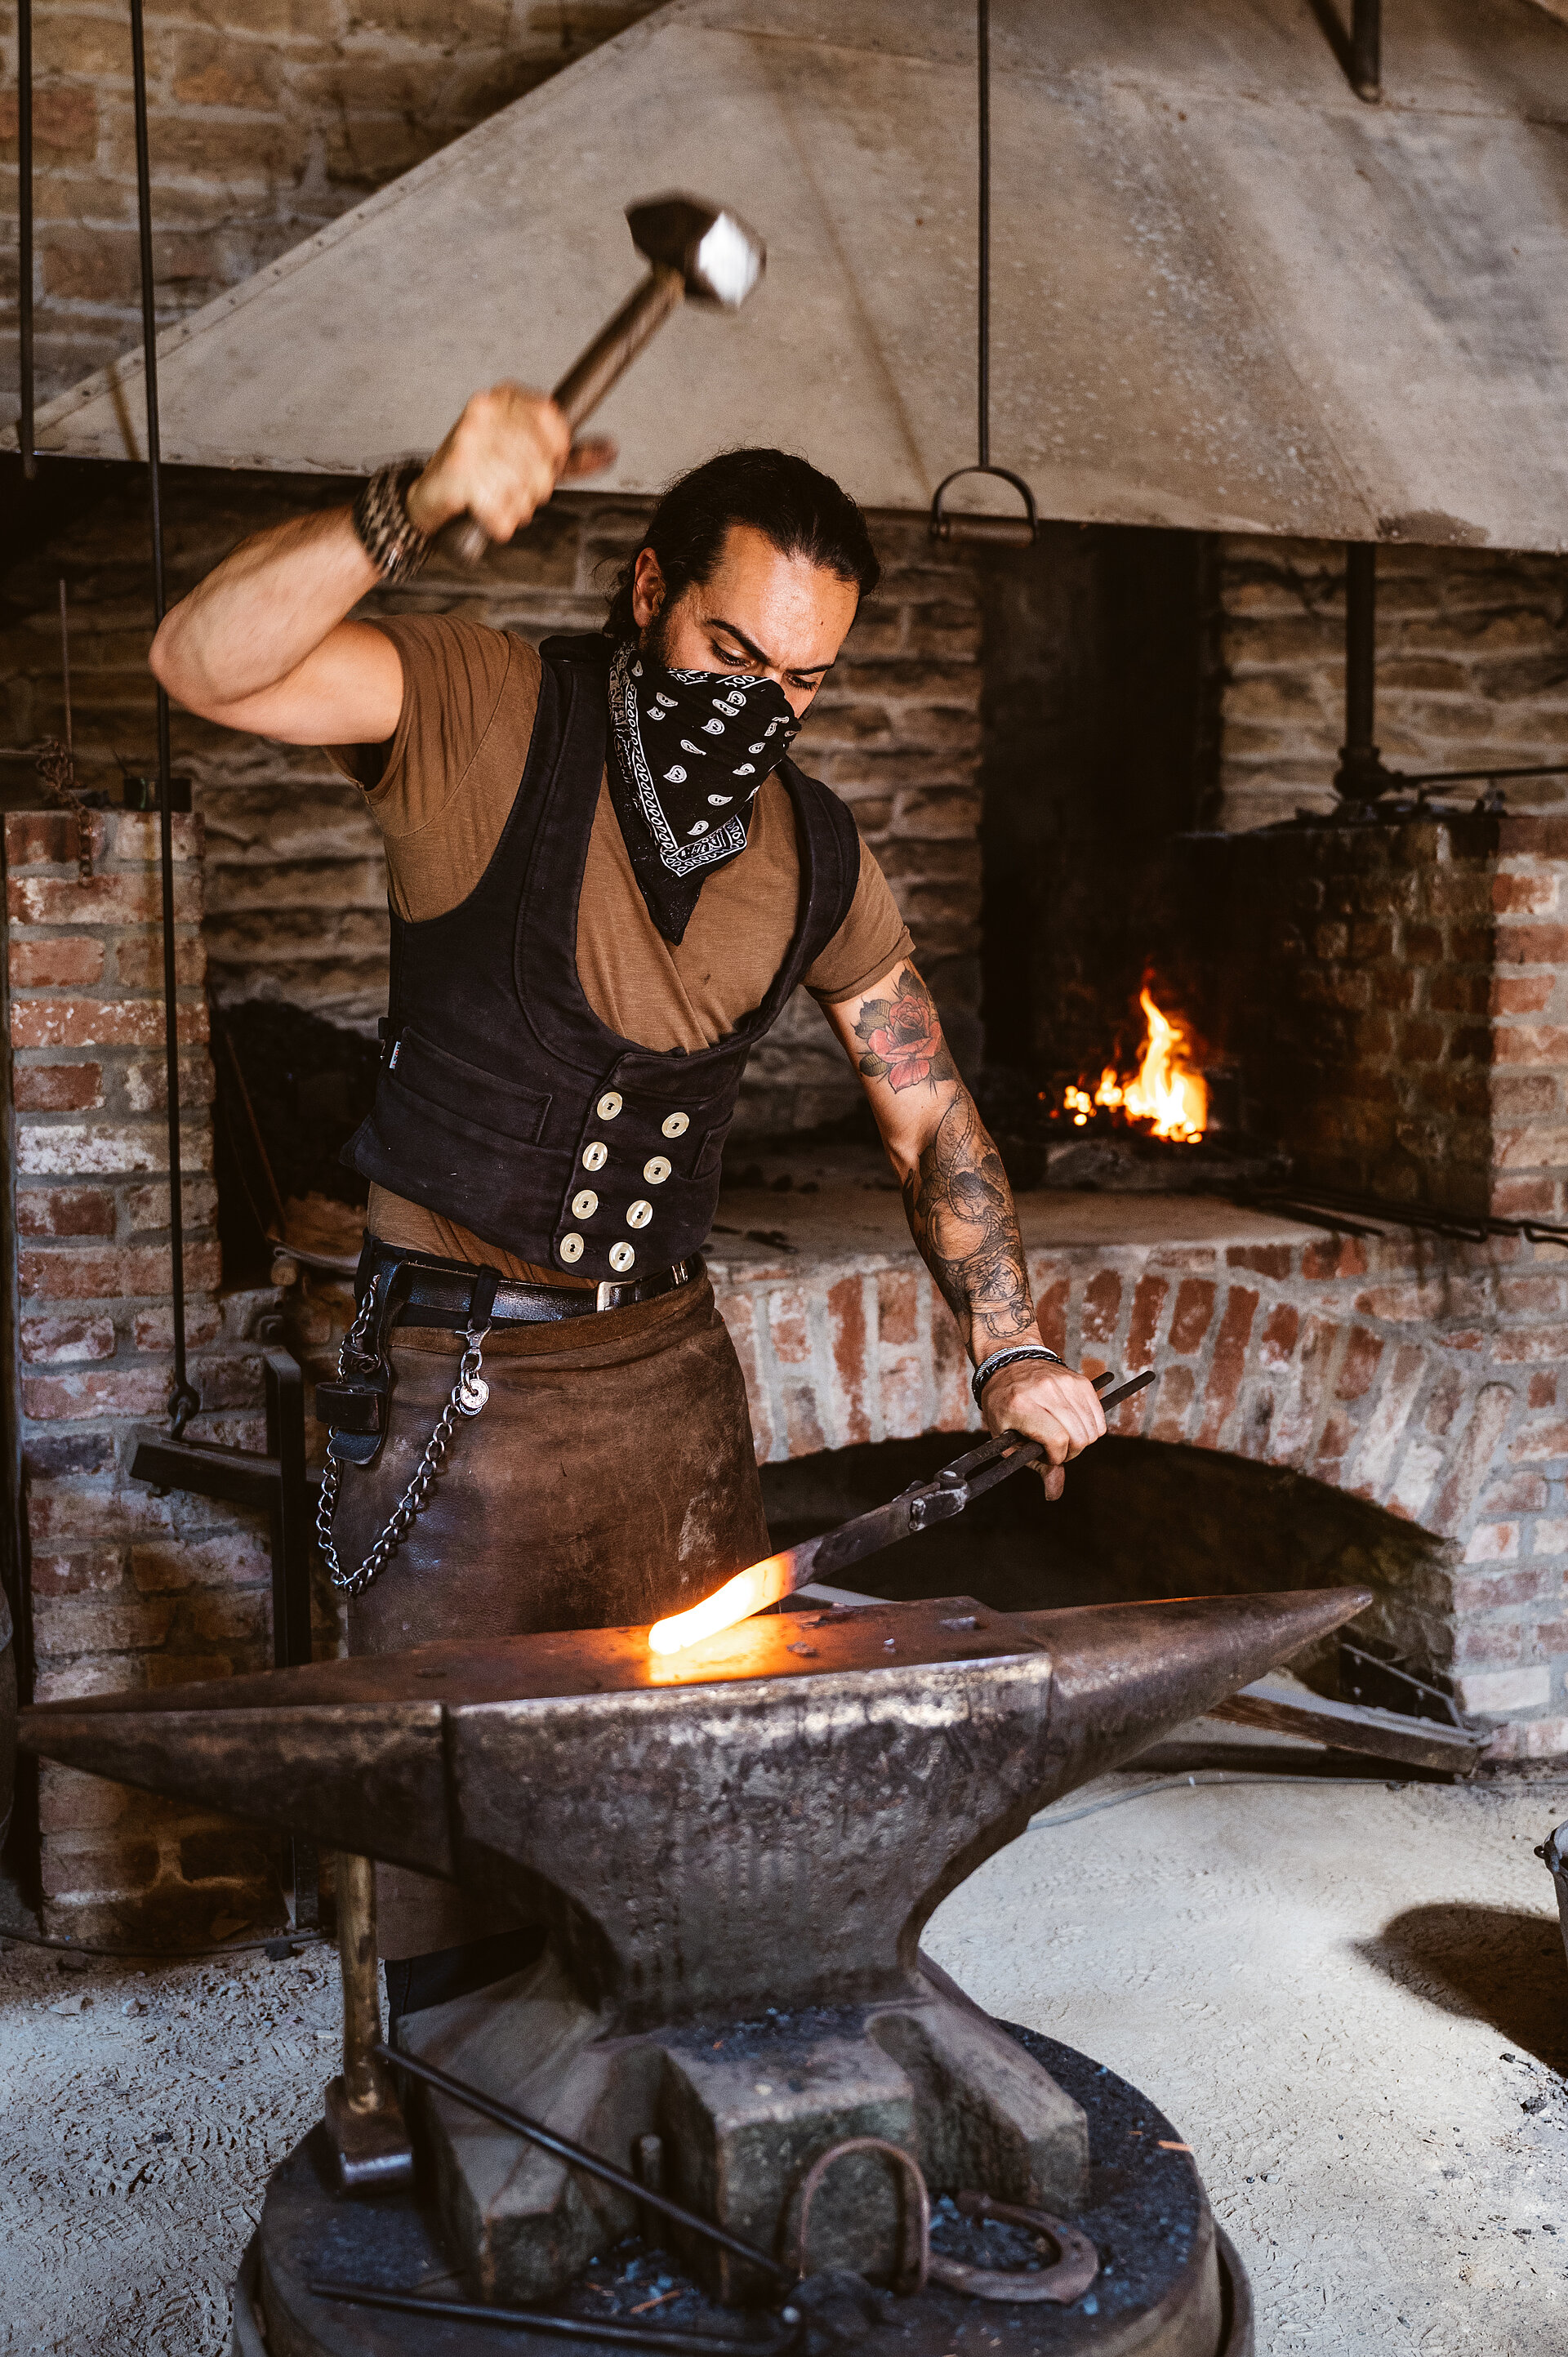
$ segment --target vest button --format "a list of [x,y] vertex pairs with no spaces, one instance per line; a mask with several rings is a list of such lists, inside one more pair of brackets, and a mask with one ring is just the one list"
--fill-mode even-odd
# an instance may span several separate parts
[[635,1252],[631,1245],[622,1241],[612,1246],[608,1255],[610,1265],[618,1274],[623,1274],[632,1267],[635,1258]]
[[675,1139],[684,1135],[690,1125],[690,1117],[686,1113],[678,1111],[666,1117],[661,1125],[662,1133],[667,1138]]
[[639,1229],[649,1224],[652,1217],[652,1204],[640,1198],[629,1206],[626,1216],[628,1225],[634,1229]]
[[608,1121],[618,1117],[623,1107],[623,1098],[617,1091],[611,1090],[605,1092],[598,1101],[596,1109],[599,1118]]
[[671,1165],[668,1158],[661,1156],[654,1156],[645,1163],[642,1174],[646,1182],[654,1185],[661,1184],[671,1176]]
[[592,1219],[598,1207],[598,1198],[592,1189],[584,1189],[572,1200],[573,1217],[585,1222]]
[[582,1168],[595,1174],[604,1168],[607,1160],[607,1149],[602,1141],[589,1142],[582,1156]]
[[560,1257],[564,1263],[574,1264],[581,1257],[585,1247],[583,1238],[575,1232],[567,1232],[561,1239],[559,1248]]

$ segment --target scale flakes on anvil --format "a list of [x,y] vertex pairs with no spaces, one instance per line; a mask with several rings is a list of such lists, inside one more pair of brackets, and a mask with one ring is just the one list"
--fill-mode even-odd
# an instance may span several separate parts
[[[668,2192],[775,2258],[789,2250],[803,2178],[821,2156],[849,2137],[875,2136],[916,2158],[934,2195],[972,2193],[1073,2219],[1087,2199],[1091,2126],[1082,2103],[920,1958],[919,1933],[936,1906],[1049,1802],[1120,1763],[1365,1609],[1366,1590],[1337,1589],[1005,1614],[962,1598],[753,1618],[674,1657],[650,1653],[646,1631],[620,1629],[442,1645],[156,1692],[38,1706],[22,1715],[23,1746],[57,1760],[463,1883],[545,1920],[550,1944],[530,1972],[401,2022],[403,2049],[625,2167],[644,2136],[661,2139]],[[631,2200],[437,2093],[422,2093],[414,2116],[447,2248],[487,2300],[549,2298],[638,2222]],[[888,2277],[900,2267],[898,2190],[886,2165],[865,2153],[844,2162],[812,2213],[811,2264]],[[1220,2289],[1213,2223],[1205,2203],[1185,2264],[1184,2337],[1134,2343],[1210,2357],[1219,2346]],[[734,2255],[693,2241],[683,2256],[719,2299],[755,2302],[771,2287]],[[742,2026],[770,2017],[793,2025],[778,2072],[761,2072]],[[294,2319],[298,2347],[334,2347],[317,2317]]]

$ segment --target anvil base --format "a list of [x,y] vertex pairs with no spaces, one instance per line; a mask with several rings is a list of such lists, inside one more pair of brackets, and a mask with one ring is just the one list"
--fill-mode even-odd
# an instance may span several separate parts
[[[821,2276],[801,2291],[808,2321],[800,2357],[942,2357],[1001,2341],[1011,2357],[1254,2357],[1250,2298],[1234,2253],[1218,2232],[1197,2168],[1177,2133],[1138,2091],[1076,2050],[1009,2025],[1009,2034],[1082,2110],[1089,2123],[1088,2193],[1071,2221],[1095,2242],[1103,2266],[1090,2291],[1069,2308],[974,2299],[933,2287],[912,2299]],[[474,2298],[445,2237],[431,2187],[356,2200],[340,2192],[325,2129],[317,2126],[272,2175],[260,2227],[236,2295],[236,2357],[627,2357],[609,2344],[408,2316],[322,2300],[308,2290],[311,2280],[327,2279]],[[579,2274],[552,2307],[564,2316],[641,2323],[676,2332],[775,2341],[773,2319],[713,2303],[679,2262],[661,2253],[650,2261],[632,2238]],[[937,2212],[932,2248],[992,2267],[1026,2261],[1026,2248],[998,2247],[996,2233]],[[653,2278],[668,2278],[676,2296],[659,2298]],[[631,2311],[653,2298],[658,2305],[639,2319]],[[629,2263],[640,2258],[636,2282],[627,2280]]]

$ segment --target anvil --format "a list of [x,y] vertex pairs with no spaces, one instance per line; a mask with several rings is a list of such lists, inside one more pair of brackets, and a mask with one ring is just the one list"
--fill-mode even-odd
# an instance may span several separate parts
[[[530,1974],[403,2022],[404,2047],[625,2165],[640,2136],[662,2138],[671,2191],[767,2252],[786,2249],[800,2179],[821,2153],[850,2136],[880,2136],[917,2156],[935,2193],[966,2188],[1070,2214],[1082,2201],[1088,2157],[1085,2115],[1037,2063],[921,1963],[918,1938],[934,1908],[1050,1801],[1113,1767],[1365,1609],[1366,1590],[1340,1589],[1004,1614],[963,1598],[763,1616],[662,1659],[635,1628],[456,1643],[195,1685],[37,1706],[22,1715],[22,1745],[54,1760],[490,1891],[544,1919],[549,1948]],[[627,2200],[435,2097],[421,2115],[449,2238],[489,2298],[548,2296],[634,2222]],[[890,2179],[867,2158],[843,2165],[843,2199],[818,2209],[812,2259],[869,2272],[891,2265],[896,2221]],[[725,2298],[756,2293],[729,2261],[691,2251]]]

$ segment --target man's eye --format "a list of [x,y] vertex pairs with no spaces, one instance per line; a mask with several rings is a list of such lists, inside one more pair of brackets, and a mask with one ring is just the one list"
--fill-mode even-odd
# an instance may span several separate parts
[[714,650],[721,661],[734,667],[739,668],[748,660],[744,654],[721,646],[715,646]]

